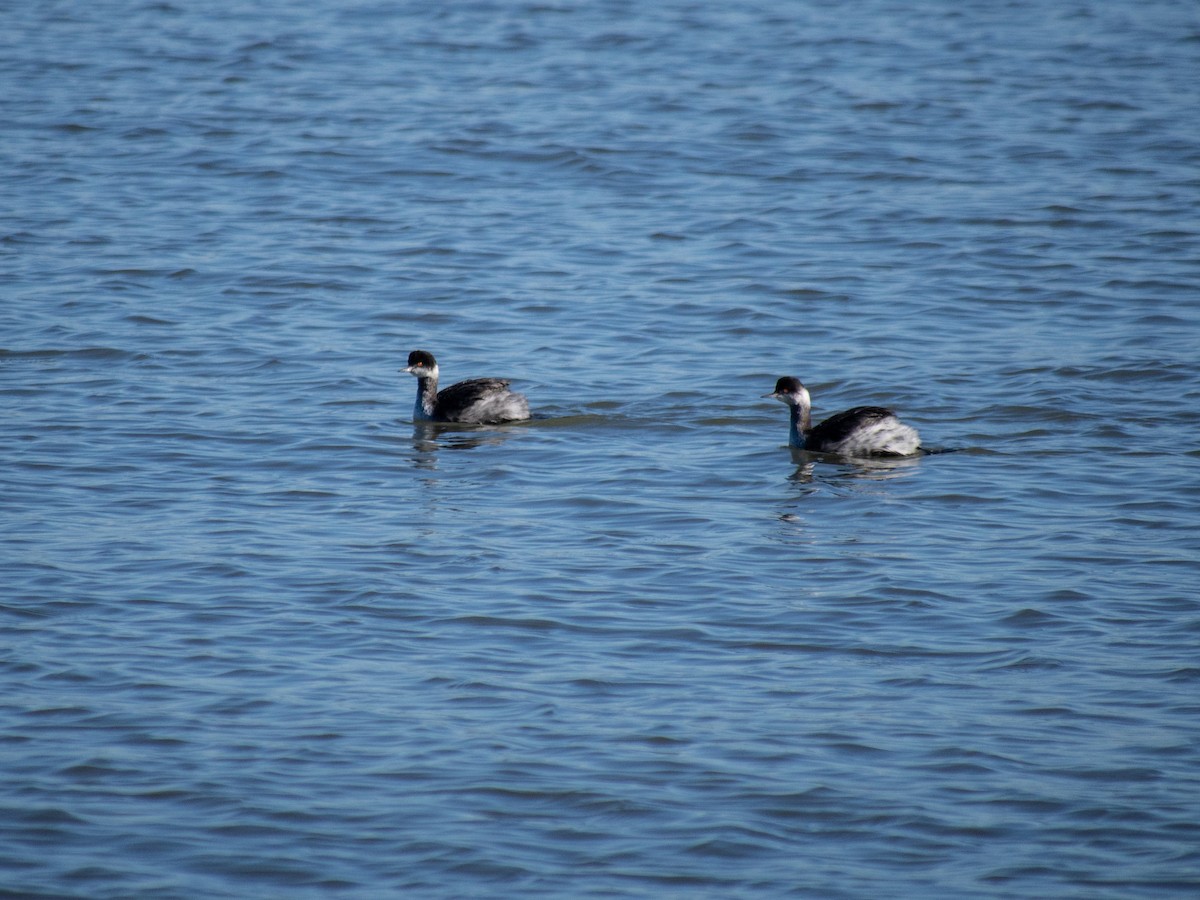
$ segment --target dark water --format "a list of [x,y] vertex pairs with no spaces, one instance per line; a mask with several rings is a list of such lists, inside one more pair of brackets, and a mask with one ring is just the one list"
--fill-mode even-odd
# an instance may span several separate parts
[[[19,897],[1196,897],[1200,886],[1200,8],[1194,2],[528,3],[8,3],[0,36],[1,536],[0,889]],[[791,457],[783,407],[760,398],[783,373],[805,378],[820,414],[861,403],[892,404],[940,454],[876,466]],[[510,375],[541,417],[499,429],[420,430],[408,423],[415,385],[397,369],[414,346],[435,351],[447,377]]]

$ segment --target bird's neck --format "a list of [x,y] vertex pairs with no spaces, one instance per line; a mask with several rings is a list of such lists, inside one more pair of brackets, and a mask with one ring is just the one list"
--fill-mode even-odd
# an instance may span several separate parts
[[432,419],[436,403],[438,379],[438,373],[435,368],[429,375],[417,377],[417,392],[414,410],[414,420],[427,420]]
[[811,418],[810,407],[806,404],[795,404],[790,406],[789,444],[796,447],[804,447],[804,437],[811,429]]

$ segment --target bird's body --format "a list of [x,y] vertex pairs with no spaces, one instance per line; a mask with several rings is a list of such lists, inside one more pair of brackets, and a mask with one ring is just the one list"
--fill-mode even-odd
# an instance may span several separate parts
[[530,417],[529,407],[524,395],[509,391],[508,379],[478,378],[461,381],[438,392],[438,366],[432,354],[421,350],[415,350],[410,353],[405,371],[415,376],[418,381],[413,417],[415,422],[448,422],[468,424],[494,424],[524,420]]
[[919,436],[915,429],[901,422],[890,409],[873,406],[861,406],[835,414],[815,426],[811,426],[811,399],[805,386],[793,376],[778,379],[774,392],[765,396],[781,401],[789,407],[789,445],[798,449],[852,457],[875,456],[910,456],[921,452]]

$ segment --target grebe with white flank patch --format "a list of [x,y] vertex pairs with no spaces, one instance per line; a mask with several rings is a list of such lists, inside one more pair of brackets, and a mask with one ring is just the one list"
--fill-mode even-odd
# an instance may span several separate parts
[[778,400],[790,407],[789,445],[797,449],[848,456],[909,456],[921,453],[920,439],[916,430],[900,421],[890,409],[871,406],[856,407],[832,416],[813,427],[811,423],[811,399],[808,391],[796,377],[780,377],[773,392],[762,396]]
[[417,393],[413,416],[414,422],[449,422],[469,424],[495,424],[524,420],[531,416],[525,395],[508,391],[509,379],[479,378],[462,381],[444,389],[439,392],[437,388],[439,371],[437,362],[430,352],[415,349],[409,354],[407,367],[403,370],[417,377]]

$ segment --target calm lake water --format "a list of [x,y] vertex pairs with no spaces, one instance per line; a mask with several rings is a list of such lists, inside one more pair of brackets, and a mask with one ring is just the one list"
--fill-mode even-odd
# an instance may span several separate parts
[[[0,896],[30,898],[466,897],[1159,898],[1200,894],[1200,6],[1189,0],[709,2],[135,2],[9,4],[0,33],[0,288],[0,567]],[[893,406],[937,454],[875,465],[794,455],[786,446],[786,409],[761,397],[786,373],[806,380],[819,417],[864,402]],[[503,374],[531,399],[533,422],[487,429],[413,427],[414,380],[398,370],[417,346],[437,353],[445,379]]]

